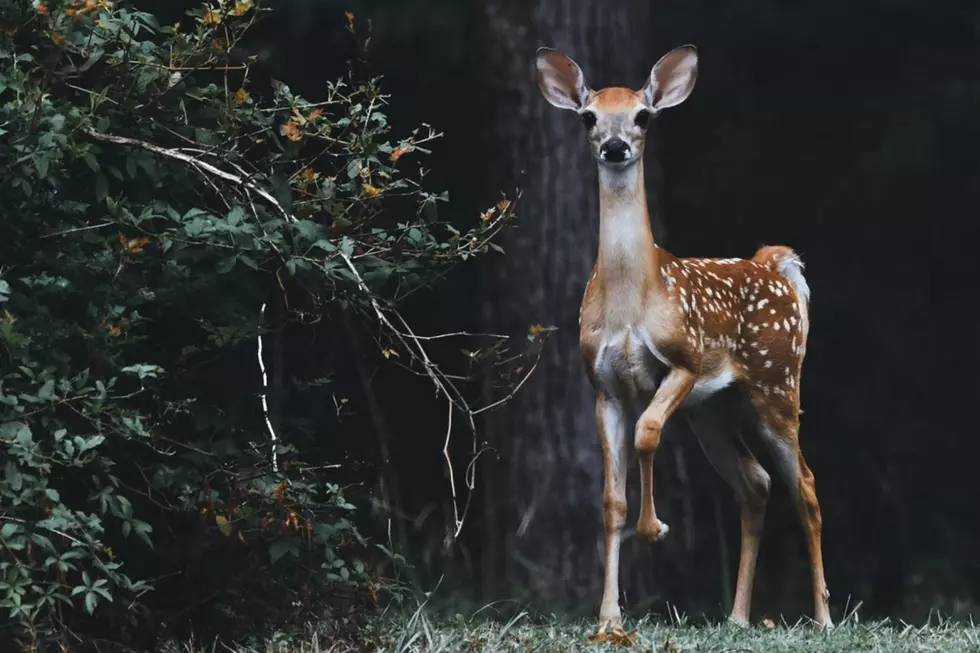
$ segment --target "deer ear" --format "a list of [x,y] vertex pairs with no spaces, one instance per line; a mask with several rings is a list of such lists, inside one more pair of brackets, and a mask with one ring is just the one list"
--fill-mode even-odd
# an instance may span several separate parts
[[583,73],[578,65],[571,59],[562,53],[549,48],[541,47],[537,52],[535,65],[538,84],[544,98],[555,107],[572,110],[578,110],[582,108],[590,91],[585,82]]
[[698,70],[698,57],[696,48],[692,45],[684,45],[670,51],[657,62],[651,71],[649,79],[642,90],[649,106],[657,110],[673,107],[685,101],[694,88]]

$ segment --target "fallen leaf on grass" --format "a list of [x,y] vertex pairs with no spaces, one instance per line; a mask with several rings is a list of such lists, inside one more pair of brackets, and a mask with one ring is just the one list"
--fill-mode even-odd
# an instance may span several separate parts
[[604,629],[595,633],[589,637],[587,641],[592,642],[603,642],[618,646],[629,648],[637,641],[638,636],[635,632],[631,633],[627,633],[619,627],[608,632]]

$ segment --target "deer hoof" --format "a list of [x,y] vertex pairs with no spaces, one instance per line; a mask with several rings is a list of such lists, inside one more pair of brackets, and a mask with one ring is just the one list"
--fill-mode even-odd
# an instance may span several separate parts
[[669,532],[669,526],[665,523],[655,518],[648,520],[641,520],[637,527],[637,533],[646,539],[651,542],[658,542],[663,540]]

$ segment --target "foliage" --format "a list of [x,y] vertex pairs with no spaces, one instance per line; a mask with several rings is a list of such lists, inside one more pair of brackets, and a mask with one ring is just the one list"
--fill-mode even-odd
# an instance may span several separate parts
[[4,632],[28,648],[75,641],[86,633],[134,633],[172,613],[153,613],[153,589],[166,585],[183,612],[185,601],[209,601],[245,625],[313,614],[314,606],[359,605],[377,598],[382,586],[351,514],[354,507],[334,473],[336,450],[325,447],[309,406],[330,405],[337,397],[330,370],[272,368],[271,386],[257,368],[255,346],[266,340],[277,344],[350,316],[364,315],[386,360],[419,369],[460,409],[464,398],[431,361],[395,310],[398,301],[441,278],[455,264],[496,249],[491,239],[514,217],[510,202],[504,199],[463,232],[439,217],[447,195],[423,189],[424,169],[406,173],[439,134],[428,128],[394,136],[377,80],[342,79],[327,84],[324,98],[311,102],[254,69],[246,35],[263,10],[250,0],[224,0],[203,5],[178,24],[160,27],[152,15],[104,0],[0,1],[0,162],[6,171],[0,194],[0,461],[5,479],[0,488],[0,604],[8,618]]

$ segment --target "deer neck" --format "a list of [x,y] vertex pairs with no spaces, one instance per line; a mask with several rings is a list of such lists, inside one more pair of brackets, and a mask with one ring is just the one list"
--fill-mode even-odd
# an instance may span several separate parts
[[637,319],[650,299],[663,290],[664,286],[659,267],[659,250],[655,245],[649,217],[644,181],[643,160],[617,171],[599,165],[600,225],[598,263],[603,299],[604,311],[610,319],[616,316],[627,325]]

